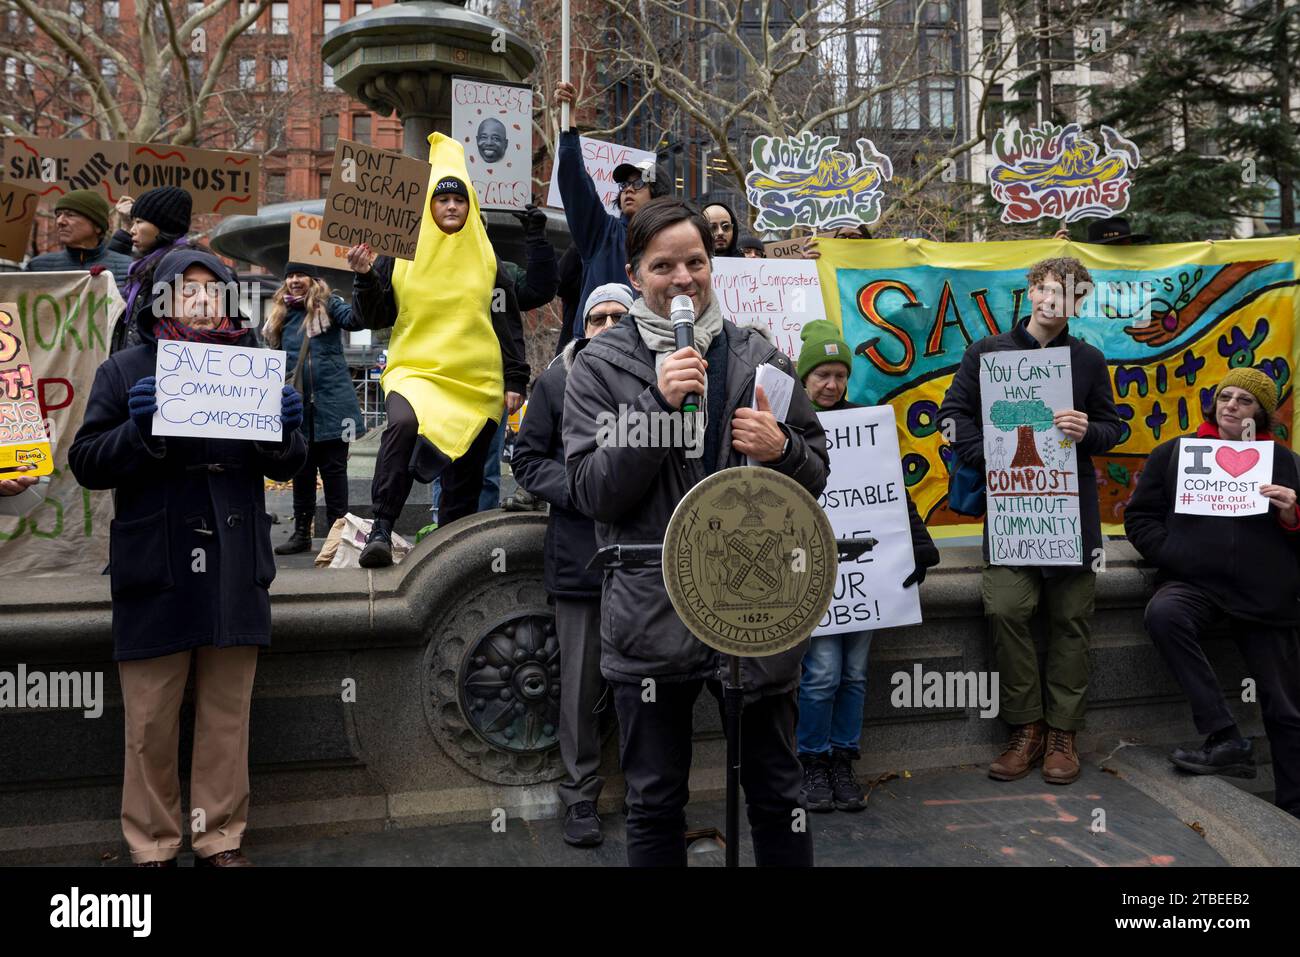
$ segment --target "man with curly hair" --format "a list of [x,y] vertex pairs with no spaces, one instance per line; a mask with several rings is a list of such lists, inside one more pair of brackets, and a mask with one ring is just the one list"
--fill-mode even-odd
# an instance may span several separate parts
[[[987,352],[1067,347],[1070,354],[1074,407],[1053,410],[1054,425],[1076,446],[1079,481],[1079,506],[1083,551],[1079,566],[1010,566],[989,564],[988,524],[985,528],[982,597],[991,632],[999,680],[1001,717],[1013,727],[1010,743],[988,769],[991,779],[1007,781],[1023,778],[1043,759],[1043,780],[1053,784],[1071,784],[1081,773],[1074,737],[1084,725],[1089,674],[1087,657],[1095,586],[1094,560],[1102,551],[1098,496],[1091,456],[1103,453],[1119,443],[1124,428],[1116,410],[1109,371],[1101,351],[1070,334],[1069,323],[1093,289],[1089,271],[1074,258],[1052,258],[1035,263],[1027,273],[1031,314],[1005,333],[987,337],[968,346],[938,413],[938,421],[947,429],[958,463],[986,470],[979,369],[980,356]],[[1050,625],[1044,690],[1030,624],[1040,600],[1047,606]]]

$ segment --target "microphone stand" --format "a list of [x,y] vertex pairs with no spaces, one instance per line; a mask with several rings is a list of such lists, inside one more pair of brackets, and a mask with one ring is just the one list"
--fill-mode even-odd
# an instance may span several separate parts
[[744,701],[744,692],[741,681],[741,664],[739,656],[727,655],[728,665],[728,678],[724,686],[724,731],[726,738],[726,763],[725,864],[727,868],[739,867],[739,794],[740,786],[742,717]]
[[[740,656],[726,655],[728,672],[723,691],[724,719],[724,732],[726,740],[725,831],[725,867],[732,868],[739,867],[739,799],[741,764],[741,735],[744,698]],[[611,569],[661,567],[663,558],[663,543],[610,544],[597,550],[587,566],[588,570],[603,571]],[[852,561],[873,548],[877,540],[869,537],[858,539],[836,539],[839,561]]]

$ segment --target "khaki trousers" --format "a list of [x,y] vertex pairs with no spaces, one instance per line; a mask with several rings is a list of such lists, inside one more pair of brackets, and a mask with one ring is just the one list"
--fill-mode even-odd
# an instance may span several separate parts
[[121,817],[123,832],[134,863],[174,859],[180,852],[182,840],[180,785],[178,769],[179,715],[193,655],[195,670],[195,723],[191,775],[191,817],[192,845],[196,856],[204,858],[239,847],[246,827],[249,798],[248,752],[250,703],[259,647],[253,645],[217,649],[211,646],[150,659],[119,662],[119,673],[125,712],[125,765]]

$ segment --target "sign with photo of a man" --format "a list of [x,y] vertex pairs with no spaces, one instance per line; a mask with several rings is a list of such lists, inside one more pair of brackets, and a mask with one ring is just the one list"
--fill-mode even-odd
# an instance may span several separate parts
[[471,77],[452,77],[452,135],[464,146],[467,168],[483,209],[522,210],[532,201],[531,169],[533,148],[532,125],[533,88],[523,85],[489,82]]

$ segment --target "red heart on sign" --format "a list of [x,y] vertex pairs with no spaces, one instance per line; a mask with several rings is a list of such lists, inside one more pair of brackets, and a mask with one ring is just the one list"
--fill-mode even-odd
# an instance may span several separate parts
[[1255,466],[1259,460],[1259,450],[1251,449],[1238,451],[1224,445],[1216,451],[1215,459],[1218,464],[1233,477],[1238,477]]

